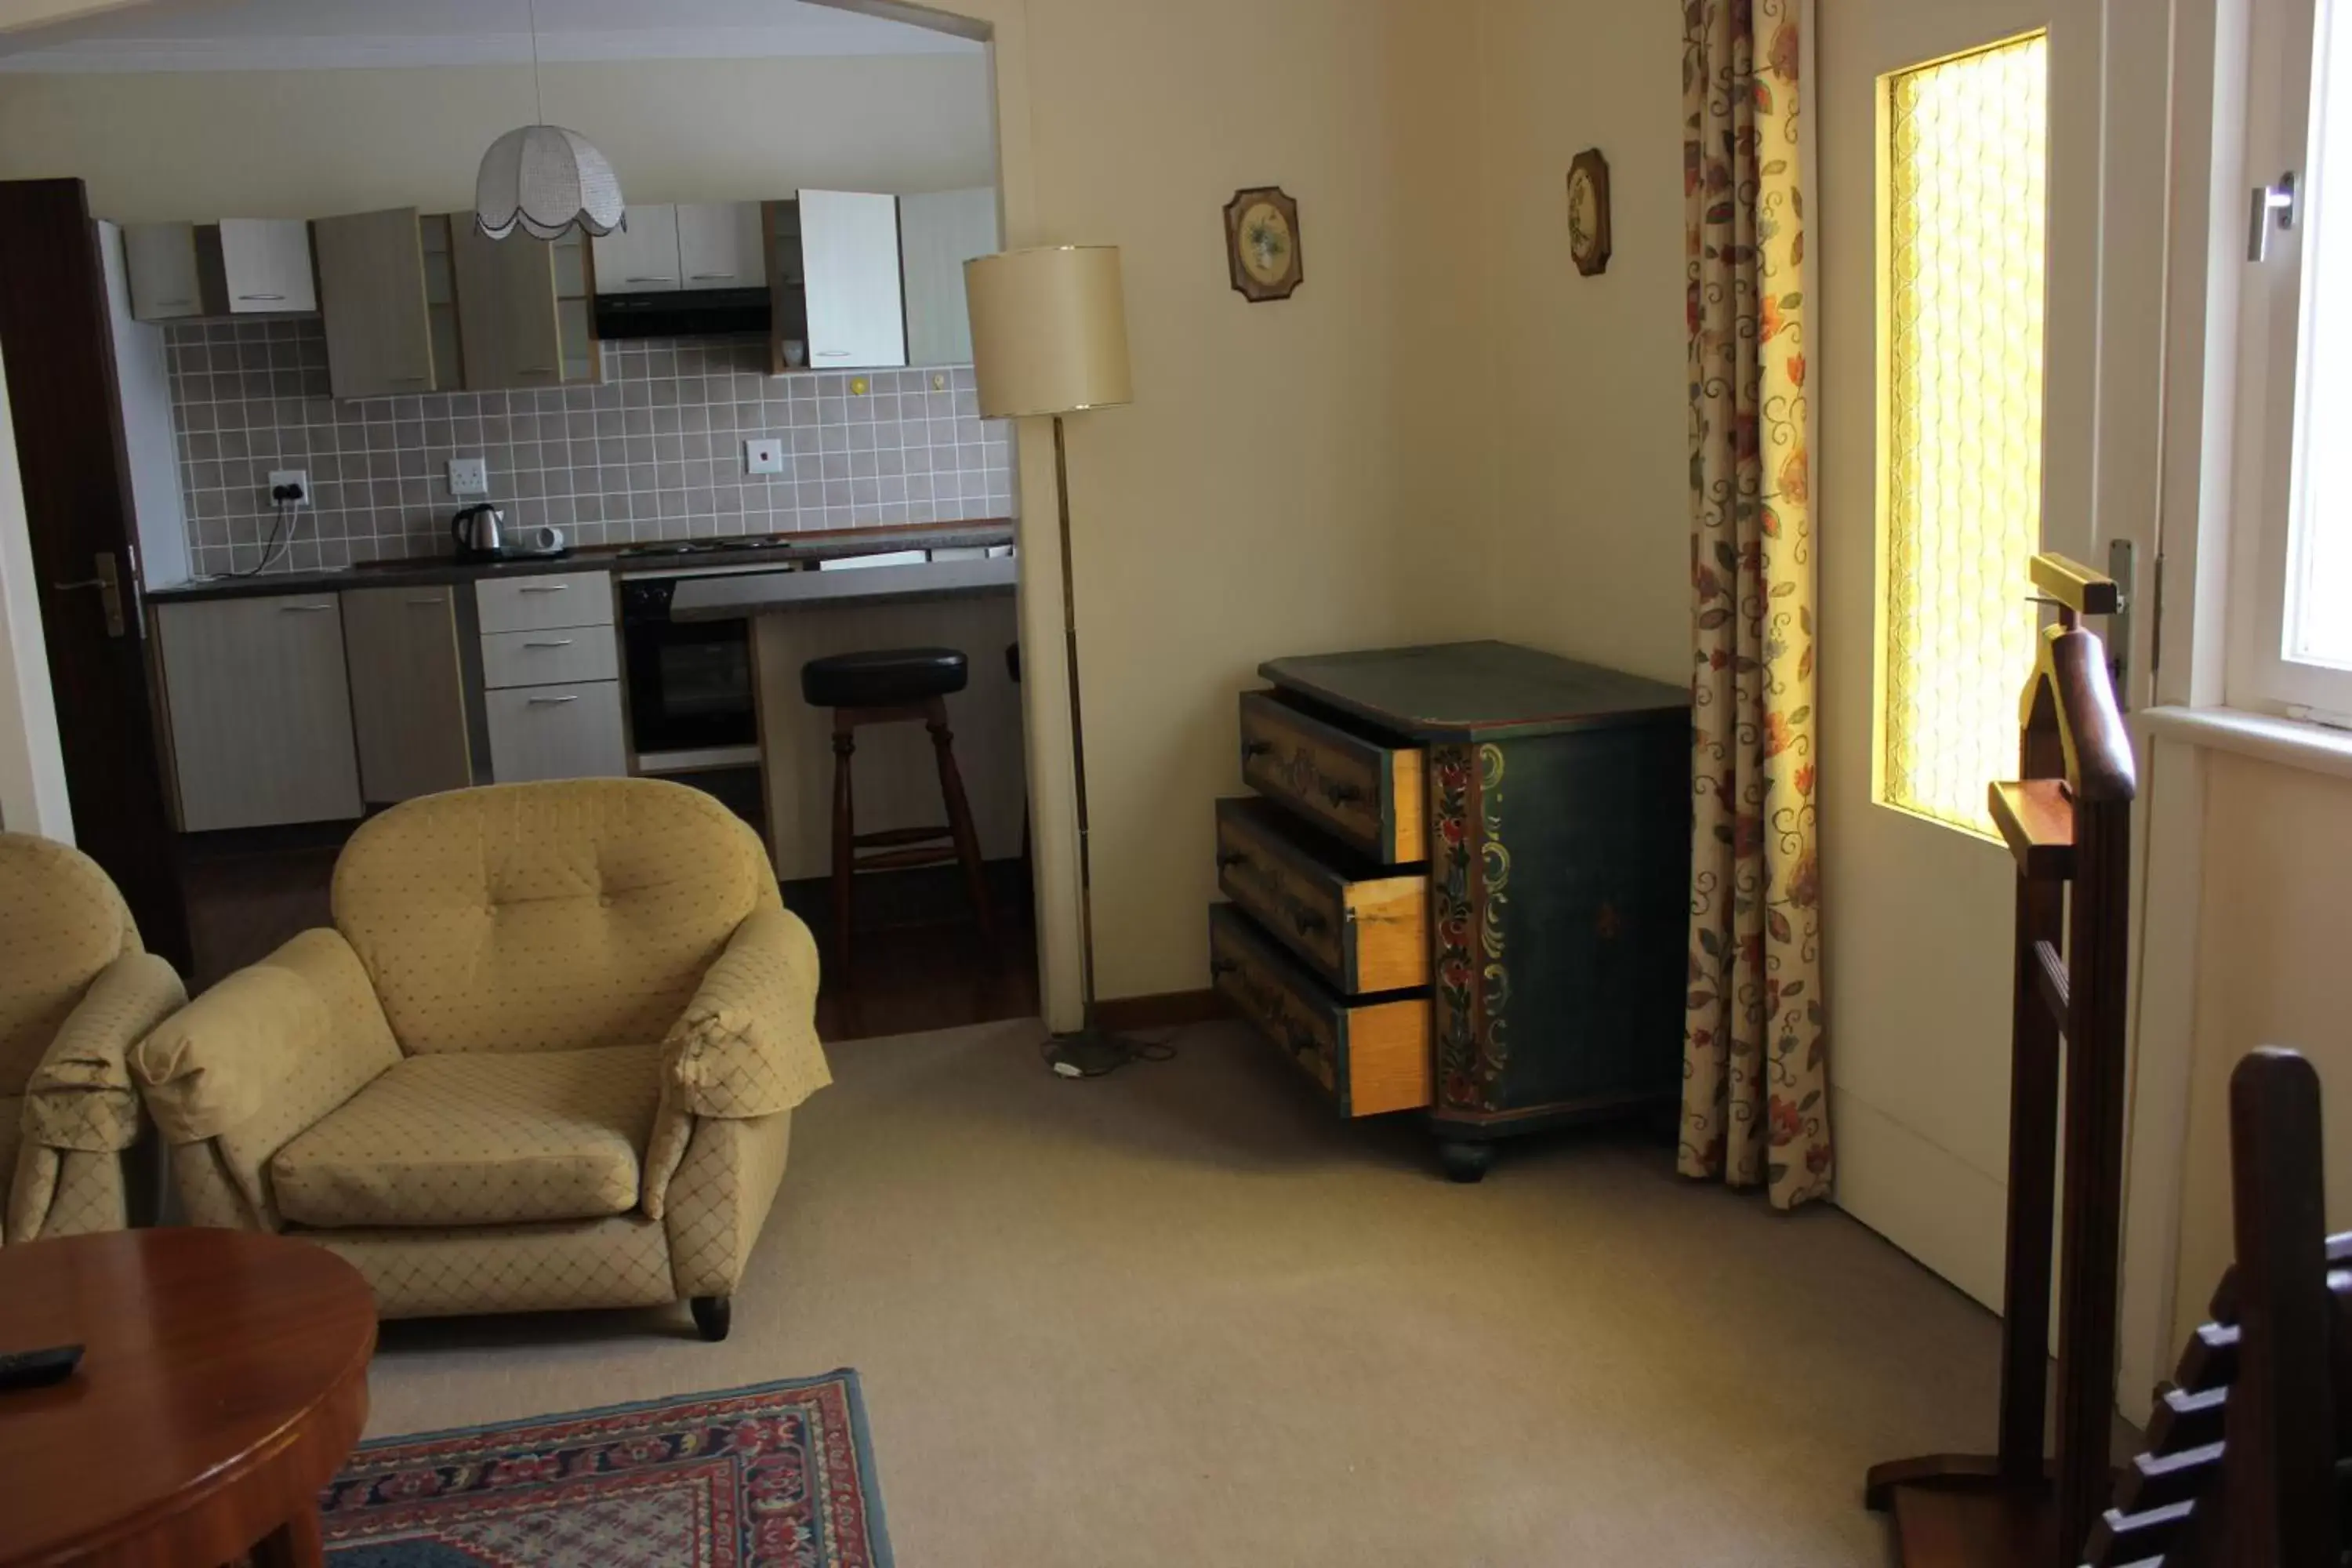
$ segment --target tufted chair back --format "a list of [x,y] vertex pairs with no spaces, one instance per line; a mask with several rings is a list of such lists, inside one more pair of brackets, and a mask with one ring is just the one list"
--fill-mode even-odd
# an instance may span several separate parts
[[112,881],[89,857],[71,847],[30,835],[0,833],[0,1096],[20,1094],[64,1022],[99,973],[124,952],[141,951],[141,941],[132,918]]
[[404,1053],[538,1051],[659,1043],[739,923],[756,909],[782,907],[763,844],[748,826],[707,794],[666,782],[621,778],[491,786],[423,797],[391,809],[359,829],[339,858],[332,886],[333,921],[363,965]]

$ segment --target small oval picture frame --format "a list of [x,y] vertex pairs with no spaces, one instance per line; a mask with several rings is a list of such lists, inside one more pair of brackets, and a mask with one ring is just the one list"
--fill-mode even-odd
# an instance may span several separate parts
[[1568,221],[1570,256],[1581,275],[1591,277],[1605,272],[1612,253],[1609,165],[1598,148],[1585,150],[1573,160],[1567,177]]
[[1278,187],[1255,187],[1238,190],[1223,210],[1232,287],[1252,303],[1288,299],[1303,279],[1297,204]]

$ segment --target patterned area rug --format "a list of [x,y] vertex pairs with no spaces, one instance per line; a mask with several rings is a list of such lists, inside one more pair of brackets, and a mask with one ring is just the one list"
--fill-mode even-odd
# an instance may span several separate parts
[[365,1444],[321,1499],[330,1568],[891,1568],[856,1374],[845,1368],[820,1377]]

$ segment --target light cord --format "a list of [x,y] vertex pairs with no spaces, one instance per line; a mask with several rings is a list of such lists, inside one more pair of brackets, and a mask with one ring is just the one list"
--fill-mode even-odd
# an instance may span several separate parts
[[539,124],[546,124],[541,87],[540,52],[536,26],[536,0],[527,0],[533,75],[535,116]]

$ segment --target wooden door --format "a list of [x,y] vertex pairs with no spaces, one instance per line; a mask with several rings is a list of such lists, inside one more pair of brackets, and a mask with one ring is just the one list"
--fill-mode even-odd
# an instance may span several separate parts
[[992,187],[926,194],[899,198],[908,364],[917,366],[969,364],[972,360],[971,328],[963,279],[963,262],[999,249],[996,193]]
[[[186,971],[193,958],[152,702],[136,559],[134,516],[97,234],[79,180],[0,182],[0,356],[5,356],[16,445],[76,839],[121,888],[148,946]],[[111,612],[97,582],[110,574],[119,584]]]
[[441,586],[346,590],[341,595],[342,627],[362,798],[370,805],[387,805],[472,784],[464,690],[452,588]]
[[[2162,226],[2133,241],[2107,204],[2119,169],[2163,170],[2163,157],[2102,124],[2104,106],[2165,102],[2165,84],[2126,81],[2109,39],[2141,18],[2127,0],[1858,0],[1821,6],[1806,126],[1820,164],[1805,208],[1814,268],[1803,303],[1814,436],[1811,475],[1821,567],[1818,620],[1825,931],[1841,1205],[1989,1306],[2001,1301],[2011,1141],[2013,863],[1979,815],[1990,782],[2016,775],[2016,697],[2032,668],[2035,624],[2025,565],[2042,548],[2105,565],[2098,502],[2104,439],[2099,361],[2111,342],[2158,335],[2124,319],[2135,249],[2161,258]],[[2116,379],[2107,399],[2119,414],[2151,374]],[[1937,799],[1927,797],[1921,757],[1936,762]],[[1906,621],[1901,602],[1936,606]]]
[[191,832],[357,818],[362,812],[337,595],[315,593],[162,604],[156,611],[183,827]]
[[816,370],[900,366],[907,364],[897,197],[857,193],[801,191],[798,203],[808,328],[808,363]]
[[312,224],[332,395],[348,399],[426,392],[438,385],[418,214],[415,208],[397,209],[319,219]]
[[489,240],[476,228],[469,216],[460,214],[450,218],[459,333],[467,390],[559,386],[563,379],[563,349],[551,246],[519,232],[502,240]]

